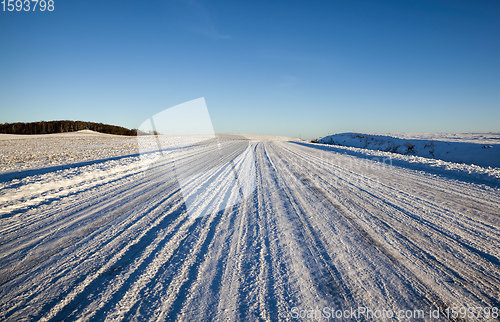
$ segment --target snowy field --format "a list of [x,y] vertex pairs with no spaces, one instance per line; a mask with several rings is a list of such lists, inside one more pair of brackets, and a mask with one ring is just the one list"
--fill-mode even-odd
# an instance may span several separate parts
[[137,141],[135,137],[118,136],[105,134],[85,130],[77,132],[56,134],[32,135],[22,135],[0,134],[0,173],[5,172],[17,171],[89,161],[100,159],[104,159],[112,157],[138,153],[137,145]]
[[328,136],[318,140],[321,143],[376,150],[416,156],[434,159],[456,163],[461,163],[477,165],[484,167],[500,167],[500,133],[406,133],[390,134],[341,133]]
[[[377,311],[425,311],[424,320],[430,320],[429,310],[440,309],[439,320],[447,320],[446,308],[466,308],[486,318],[486,308],[500,308],[500,175],[496,169],[380,151],[310,143],[278,137],[252,136],[225,136],[203,139],[165,138],[170,149],[139,154],[140,147],[134,138],[85,133],[25,137],[0,136],[0,320],[257,320],[286,320],[308,316],[321,321],[317,309],[349,310],[362,307]],[[355,320],[370,319],[363,315]]]

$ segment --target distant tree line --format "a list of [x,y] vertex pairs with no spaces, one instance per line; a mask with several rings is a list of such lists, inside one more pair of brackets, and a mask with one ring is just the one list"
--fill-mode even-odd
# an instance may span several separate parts
[[137,136],[137,130],[133,129],[128,129],[123,127],[101,123],[78,121],[61,120],[63,121],[45,121],[25,123],[21,122],[13,123],[0,123],[0,133],[13,134],[46,134],[78,131],[83,130],[90,130],[102,133],[131,136]]

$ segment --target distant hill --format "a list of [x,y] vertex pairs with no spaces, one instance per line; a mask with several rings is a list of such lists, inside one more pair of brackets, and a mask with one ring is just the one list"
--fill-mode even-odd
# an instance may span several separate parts
[[123,127],[100,123],[80,121],[75,121],[63,120],[61,121],[46,121],[23,123],[25,122],[9,123],[0,123],[0,133],[13,134],[47,134],[78,131],[83,130],[90,130],[102,133],[131,136],[137,136],[137,129],[128,129]]

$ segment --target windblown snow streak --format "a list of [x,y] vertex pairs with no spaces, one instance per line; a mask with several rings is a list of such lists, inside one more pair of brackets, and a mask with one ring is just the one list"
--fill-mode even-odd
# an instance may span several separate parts
[[[284,141],[259,141],[229,139],[209,141],[169,152],[169,158],[159,158],[144,171],[138,155],[32,175],[0,184],[0,320],[71,320],[216,319],[220,320],[289,319],[294,306],[304,309],[327,307],[346,309],[360,306],[389,309],[425,309],[455,305],[471,307],[499,306],[500,282],[500,194],[497,188],[448,178],[372,160]],[[235,184],[236,173],[244,173],[250,184]],[[184,171],[183,182],[178,181],[176,171]]]

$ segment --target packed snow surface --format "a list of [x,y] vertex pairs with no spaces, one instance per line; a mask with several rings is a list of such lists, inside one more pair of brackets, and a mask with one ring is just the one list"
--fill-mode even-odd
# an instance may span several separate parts
[[117,136],[85,130],[77,132],[56,134],[28,135],[22,135],[0,134],[0,172],[16,171],[81,162],[107,158],[115,156],[137,153],[136,137]]
[[[157,145],[141,150],[138,138],[134,136],[122,136],[100,133],[88,130],[74,132],[55,134],[29,135],[22,135],[0,134],[0,173],[7,172],[34,169],[51,166],[53,167],[70,164],[130,155],[157,149]],[[164,146],[173,147],[190,145],[208,137],[206,136],[160,136],[159,138],[152,136],[145,136],[139,138],[155,141],[159,140]]]
[[[265,320],[292,319],[298,311],[328,308],[346,310],[364,307],[374,310],[427,310],[438,308],[442,311],[451,306],[471,308],[499,307],[500,295],[500,179],[482,168],[448,163],[435,166],[413,156],[398,155],[399,159],[389,159],[390,153],[261,137],[224,136],[202,140],[163,138],[172,148],[138,155],[130,138],[77,135],[5,139],[8,153],[2,148],[2,167],[9,170],[0,175],[0,320]],[[34,149],[43,155],[22,159]],[[67,164],[60,168],[50,161],[53,153],[57,164]]]
[[423,157],[458,163],[472,164],[487,167],[500,167],[500,133],[427,133],[379,134],[348,133],[341,133],[328,136],[319,140],[320,143],[337,145],[376,150]]

